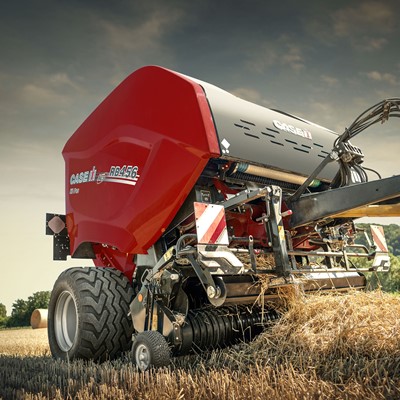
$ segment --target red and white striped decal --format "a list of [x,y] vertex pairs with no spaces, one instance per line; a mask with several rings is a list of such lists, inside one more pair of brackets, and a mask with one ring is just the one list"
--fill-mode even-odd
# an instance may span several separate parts
[[384,252],[388,253],[388,249],[384,233],[384,230],[382,226],[371,225],[370,228],[371,228],[371,232],[374,243],[377,248],[378,251]]
[[196,222],[196,226],[198,242],[200,244],[210,244],[229,245],[229,240],[227,230],[224,207],[219,205],[195,202],[194,207]]

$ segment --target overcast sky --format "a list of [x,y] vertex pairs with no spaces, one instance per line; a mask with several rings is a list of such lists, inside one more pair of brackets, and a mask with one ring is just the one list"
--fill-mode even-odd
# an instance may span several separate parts
[[[26,298],[36,291],[51,289],[55,280],[62,270],[79,262],[52,262],[52,238],[44,236],[45,212],[64,212],[64,168],[61,151],[67,139],[107,94],[129,73],[142,66],[151,64],[160,65],[217,85],[249,101],[290,112],[340,132],[368,107],[383,99],[400,95],[400,3],[396,0],[376,1],[271,1],[267,0],[229,1],[222,0],[182,1],[106,1],[50,0],[2,2],[0,10],[0,202],[1,229],[0,234],[1,263],[0,299],[10,314],[12,303],[18,298]],[[399,121],[394,120],[363,133],[358,142],[366,154],[365,165],[378,169],[384,177],[399,173]],[[381,220],[385,224],[395,220]]]

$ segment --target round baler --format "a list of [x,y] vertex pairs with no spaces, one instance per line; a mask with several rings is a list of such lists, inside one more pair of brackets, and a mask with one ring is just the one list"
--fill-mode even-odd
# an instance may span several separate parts
[[366,214],[370,204],[379,215],[398,214],[399,176],[369,182],[363,164],[363,152],[348,140],[362,129],[372,114],[377,121],[397,111],[398,99],[382,102],[340,135],[302,118],[247,102],[215,86],[160,67],[151,66],[139,69],[126,78],[93,112],[69,139],[63,150],[66,168],[66,214],[47,214],[47,233],[54,236],[54,259],[65,260],[68,256],[93,260],[94,266],[68,269],[61,274],[54,286],[49,307],[48,324],[50,348],[55,357],[66,359],[82,358],[100,360],[112,359],[130,350],[139,369],[167,365],[170,357],[209,350],[251,340],[280,316],[276,310],[282,288],[293,287],[306,291],[360,289],[365,288],[365,277],[352,260],[353,256],[372,259],[372,270],[389,270],[389,260],[382,230],[376,226],[371,233],[375,244],[371,249],[355,244],[356,229],[353,219]]

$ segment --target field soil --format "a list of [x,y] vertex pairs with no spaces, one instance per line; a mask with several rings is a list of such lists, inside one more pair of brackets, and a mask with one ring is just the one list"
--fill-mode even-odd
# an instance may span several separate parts
[[279,321],[264,332],[254,342],[204,354],[172,359],[171,367],[142,373],[138,371],[127,355],[116,361],[101,363],[77,361],[68,363],[52,359],[48,347],[46,329],[28,329],[0,331],[0,398],[8,399],[236,399],[400,399],[400,297],[378,292],[354,292],[340,295],[286,295],[286,309]]

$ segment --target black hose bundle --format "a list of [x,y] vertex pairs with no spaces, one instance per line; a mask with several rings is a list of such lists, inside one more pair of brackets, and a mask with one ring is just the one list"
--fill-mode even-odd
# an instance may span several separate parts
[[[383,100],[369,108],[359,115],[349,127],[345,129],[344,133],[337,138],[334,143],[334,151],[344,149],[338,160],[339,164],[339,169],[338,173],[333,180],[330,186],[332,188],[347,186],[354,183],[368,182],[368,176],[366,171],[374,172],[380,179],[380,174],[373,170],[361,166],[362,160],[362,153],[358,157],[356,153],[353,157],[351,152],[346,152],[346,144],[349,144],[349,141],[366,129],[379,122],[384,123],[391,117],[400,117],[400,97]],[[347,146],[351,148],[352,146]]]
[[349,127],[335,140],[333,150],[321,163],[308,178],[290,198],[290,201],[296,201],[307,189],[310,182],[317,177],[317,176],[327,164],[335,160],[339,162],[339,171],[331,183],[330,188],[336,188],[350,185],[350,184],[368,182],[368,176],[366,171],[374,172],[380,178],[379,173],[371,169],[361,166],[363,159],[363,155],[360,149],[350,144],[350,140],[366,129],[379,122],[384,123],[390,118],[395,117],[400,117],[400,98],[391,98],[382,101],[372,106],[359,115]]
[[390,99],[383,100],[361,113],[349,127],[345,129],[344,133],[337,138],[334,144],[335,148],[339,143],[346,142],[353,138],[361,132],[366,129],[375,124],[379,122],[383,123],[387,121],[391,117],[400,117],[400,98],[392,98]]

